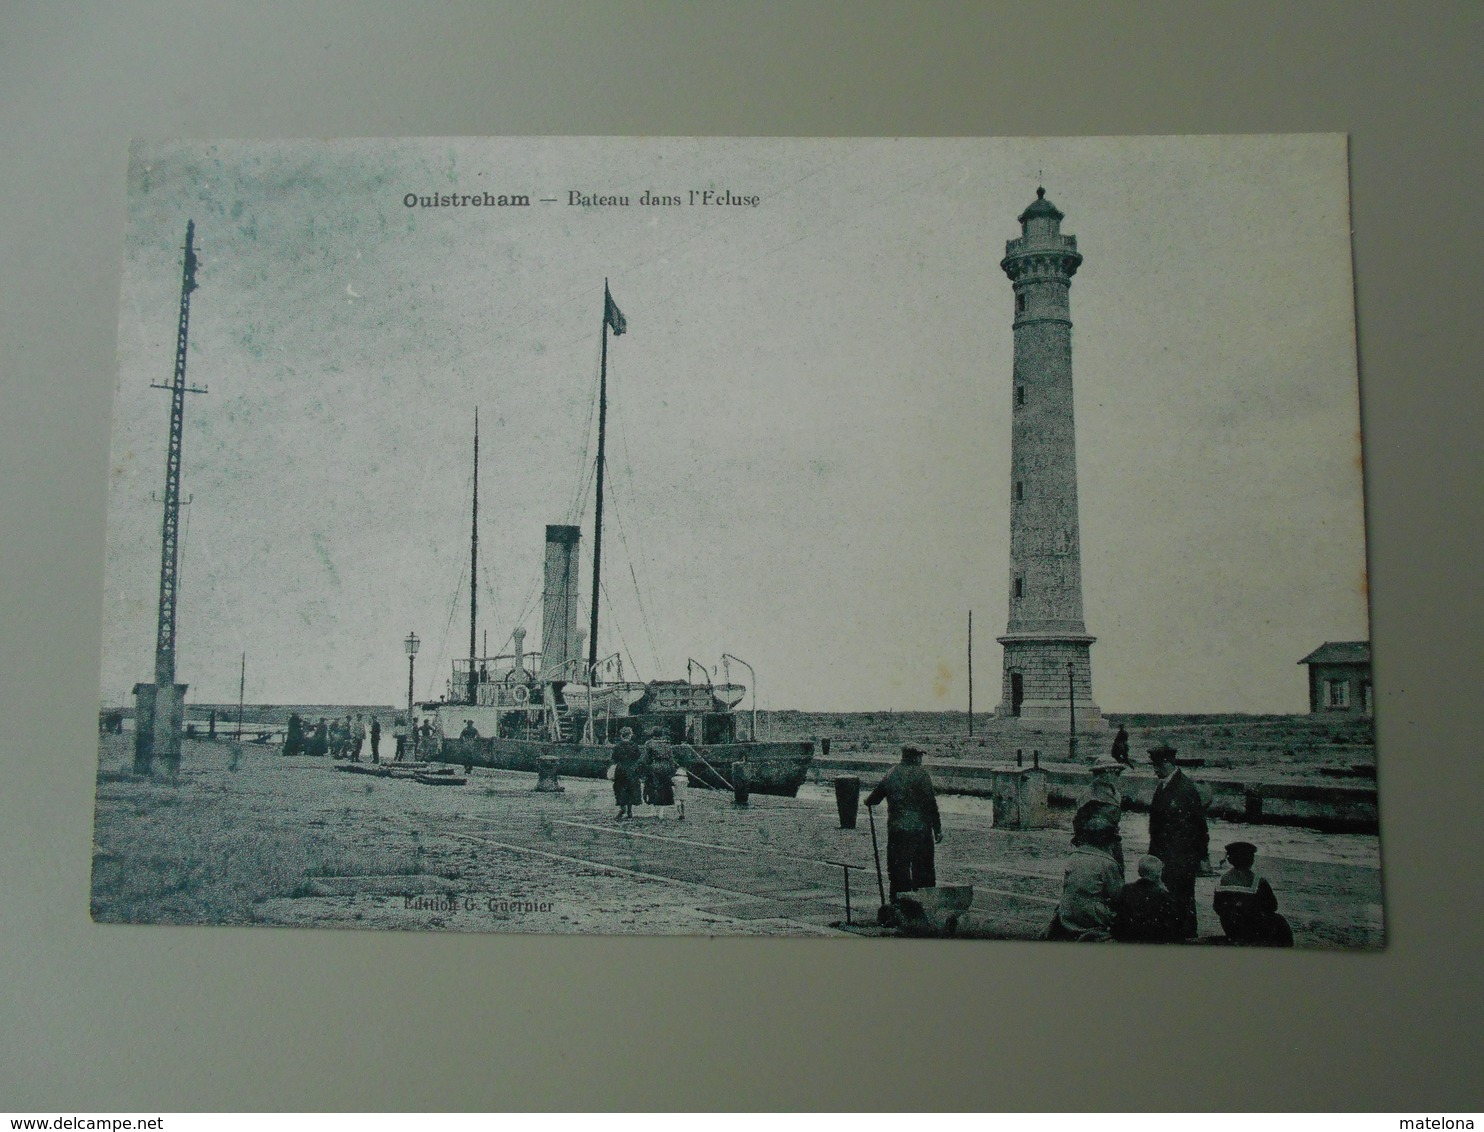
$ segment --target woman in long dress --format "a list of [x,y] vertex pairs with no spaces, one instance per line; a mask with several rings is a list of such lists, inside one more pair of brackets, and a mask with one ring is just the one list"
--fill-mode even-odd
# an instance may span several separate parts
[[675,795],[673,778],[678,767],[667,742],[652,742],[648,748],[646,759],[646,768],[649,805],[668,807],[675,805]]
[[639,764],[643,754],[634,742],[632,728],[625,727],[620,730],[620,738],[613,750],[615,769],[613,784],[615,802],[618,808],[617,821],[633,817],[633,805],[642,803],[642,786]]

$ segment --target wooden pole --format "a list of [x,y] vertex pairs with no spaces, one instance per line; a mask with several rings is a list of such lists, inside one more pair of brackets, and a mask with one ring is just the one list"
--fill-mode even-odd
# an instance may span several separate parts
[[973,648],[972,609],[968,614],[968,637],[967,650],[968,656],[967,660],[968,666],[968,737],[972,740],[974,732],[973,685]]
[[245,650],[242,655],[239,688],[239,701],[237,717],[236,739],[240,741],[242,733],[243,713],[243,705],[245,693]]
[[478,411],[476,405],[474,416],[473,475],[471,531],[470,603],[470,629],[469,646],[470,666],[467,683],[468,703],[476,703],[477,660],[476,652],[478,532],[478,495],[479,449]]
[[887,898],[882,876],[879,847],[874,819],[874,809],[868,804],[867,808],[872,840],[873,852],[878,883],[878,890],[882,907],[887,906]]

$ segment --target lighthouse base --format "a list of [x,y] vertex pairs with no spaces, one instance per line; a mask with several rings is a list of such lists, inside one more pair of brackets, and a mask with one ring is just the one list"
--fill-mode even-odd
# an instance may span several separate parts
[[1085,634],[1052,634],[1010,633],[997,639],[1004,649],[1002,700],[995,712],[996,727],[1019,726],[1028,730],[1067,733],[1074,728],[1078,734],[1098,735],[1106,732],[1108,726],[1091,694],[1090,646],[1096,638]]

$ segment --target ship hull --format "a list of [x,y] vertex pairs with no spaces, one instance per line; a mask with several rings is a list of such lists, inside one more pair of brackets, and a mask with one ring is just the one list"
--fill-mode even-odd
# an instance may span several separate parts
[[[807,775],[813,759],[813,742],[804,741],[737,742],[694,747],[683,743],[667,748],[694,785],[729,790],[732,782],[732,764],[746,755],[750,793],[794,797]],[[434,744],[435,749],[419,752],[430,761],[536,773],[538,759],[546,755],[556,758],[558,775],[595,779],[607,778],[612,761],[612,747],[579,743],[479,737],[444,739]]]

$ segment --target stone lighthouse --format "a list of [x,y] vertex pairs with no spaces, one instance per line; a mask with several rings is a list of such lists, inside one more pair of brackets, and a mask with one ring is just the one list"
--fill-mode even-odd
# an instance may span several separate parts
[[1009,240],[1001,266],[1011,281],[1014,296],[1009,611],[1006,632],[997,639],[1003,647],[1003,687],[996,717],[1031,730],[1068,732],[1074,721],[1076,733],[1106,731],[1106,724],[1092,697],[1090,647],[1095,638],[1086,632],[1082,600],[1069,293],[1071,279],[1082,261],[1074,236],[1061,234],[1063,215],[1038,187],[1037,198],[1020,214],[1021,237]]

